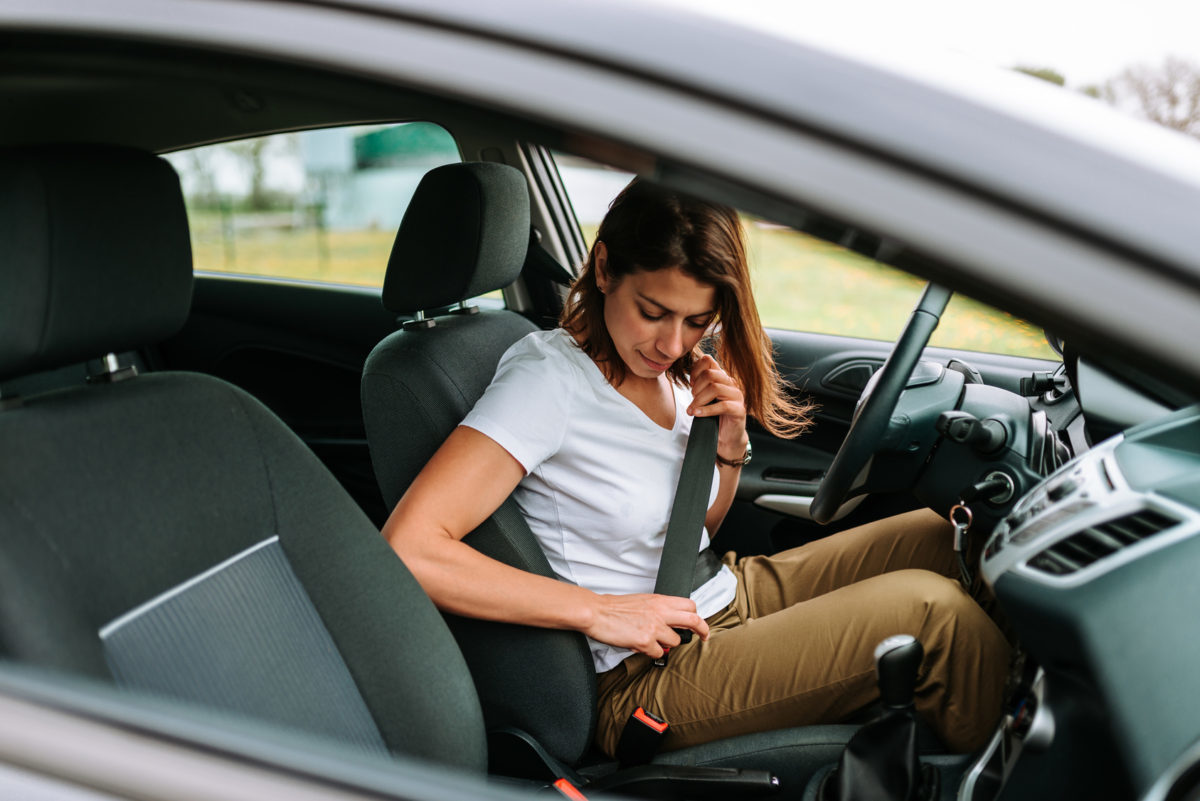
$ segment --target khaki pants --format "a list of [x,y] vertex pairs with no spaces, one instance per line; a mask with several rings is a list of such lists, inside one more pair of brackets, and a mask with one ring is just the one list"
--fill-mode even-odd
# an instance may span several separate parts
[[873,659],[874,647],[889,635],[908,633],[918,638],[926,650],[916,689],[915,707],[951,750],[965,753],[983,745],[999,719],[1010,648],[999,628],[960,586],[949,524],[930,510],[922,510],[871,523],[770,557],[724,557],[739,579],[734,603],[709,619],[710,636],[673,649],[666,668],[653,667],[651,658],[636,654],[599,677],[599,720],[596,741],[611,756],[627,717],[640,705],[671,723],[662,748],[669,750],[756,731],[841,721],[878,698]]

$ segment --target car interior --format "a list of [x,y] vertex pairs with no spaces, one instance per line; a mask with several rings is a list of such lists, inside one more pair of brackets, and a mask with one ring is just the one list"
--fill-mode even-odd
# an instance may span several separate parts
[[[8,111],[0,142],[0,667],[67,687],[116,686],[124,698],[166,704],[165,736],[185,739],[189,717],[218,721],[235,739],[264,726],[371,760],[413,760],[525,790],[567,779],[575,789],[655,798],[810,797],[874,709],[851,721],[770,731],[659,754],[648,764],[623,768],[594,750],[596,680],[583,635],[442,616],[378,533],[385,516],[423,465],[484,390],[504,350],[524,334],[552,324],[585,245],[550,151],[572,153],[688,189],[921,276],[953,274],[940,261],[812,209],[799,209],[694,166],[573,131],[350,74],[150,43],[49,35],[16,37],[0,49],[0,86]],[[1151,610],[1180,607],[1200,501],[1192,471],[1200,447],[1192,398],[1130,369],[1117,377],[1080,342],[1068,343],[1059,362],[927,346],[950,293],[931,285],[897,343],[801,332],[771,331],[785,376],[821,406],[814,432],[795,444],[752,429],[754,457],[715,547],[744,554],[771,552],[904,509],[972,502],[974,537],[987,538],[982,567],[1022,643],[1005,719],[983,753],[952,756],[924,735],[921,760],[939,772],[942,798],[1050,797],[1133,795],[1191,740],[1190,700],[1165,722],[1145,694],[1124,694],[1152,659],[1161,682],[1184,687],[1198,646],[1156,640],[1141,622]],[[180,178],[161,154],[270,133],[411,120],[435,121],[453,135],[463,162],[431,171],[413,193],[377,288],[195,271]],[[550,577],[552,571],[511,498],[466,541],[495,558]]]

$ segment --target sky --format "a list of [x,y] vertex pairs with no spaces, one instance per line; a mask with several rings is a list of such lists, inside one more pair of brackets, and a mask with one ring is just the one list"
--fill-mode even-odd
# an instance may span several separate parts
[[1200,64],[1200,0],[981,0],[697,0],[660,0],[775,31],[781,27],[844,38],[848,35],[866,48],[943,51],[998,67],[1026,66],[1051,68],[1064,75],[1070,88],[1100,84],[1132,65],[1158,66],[1171,54]]

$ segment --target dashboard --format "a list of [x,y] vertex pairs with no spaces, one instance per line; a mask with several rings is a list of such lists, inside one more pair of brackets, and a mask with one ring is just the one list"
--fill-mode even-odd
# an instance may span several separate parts
[[1028,492],[995,527],[983,550],[982,573],[1018,634],[1024,657],[1006,715],[989,748],[965,776],[958,796],[965,799],[1015,798],[1136,797],[1154,784],[1200,737],[1200,563],[1200,406],[1192,406],[1128,429],[1067,462]]

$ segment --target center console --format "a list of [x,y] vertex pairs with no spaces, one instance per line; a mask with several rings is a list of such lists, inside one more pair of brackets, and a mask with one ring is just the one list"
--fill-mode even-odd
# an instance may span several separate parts
[[1200,665],[1200,644],[1182,633],[1194,629],[1200,598],[1194,578],[1200,565],[1200,417],[1195,407],[1138,427],[1097,446],[1067,463],[1030,491],[997,526],[983,548],[981,571],[1018,634],[1028,661],[1016,668],[1005,716],[987,748],[965,773],[956,796],[965,801],[991,801],[1016,777],[1022,789],[1010,787],[1005,797],[1055,797],[1055,793],[1089,791],[1107,798],[1136,792],[1166,767],[1166,761],[1200,736],[1200,705],[1193,687]]

